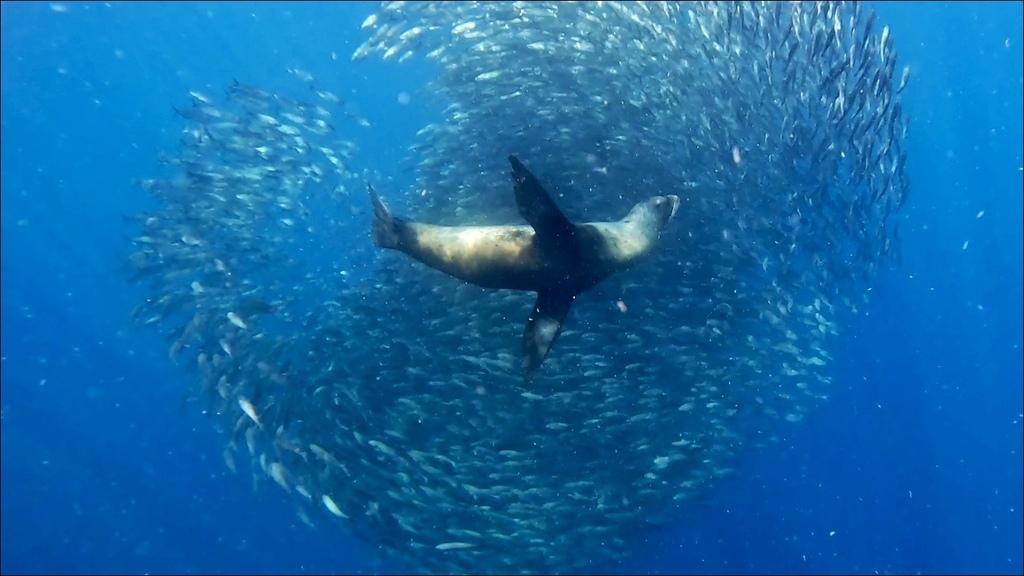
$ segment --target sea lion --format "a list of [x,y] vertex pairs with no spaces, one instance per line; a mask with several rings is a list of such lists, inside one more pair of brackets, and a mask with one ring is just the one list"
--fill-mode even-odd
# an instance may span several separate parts
[[616,222],[597,222],[574,224],[566,218],[540,183],[515,156],[510,156],[517,209],[530,226],[439,226],[407,221],[393,215],[372,186],[368,186],[376,217],[372,226],[372,240],[377,247],[399,250],[426,265],[483,288],[533,291],[538,295],[534,308],[527,321],[523,337],[523,372],[525,380],[529,381],[548,353],[559,334],[574,299],[610,275],[636,264],[651,252],[662,230],[678,209],[679,199],[676,195],[657,196],[636,204],[624,218]]

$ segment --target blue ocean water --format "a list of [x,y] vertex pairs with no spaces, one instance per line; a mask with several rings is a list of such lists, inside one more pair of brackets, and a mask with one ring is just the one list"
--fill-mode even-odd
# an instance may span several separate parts
[[[2,3],[0,46],[0,174],[2,439],[0,458],[0,571],[43,573],[332,573],[401,571],[370,547],[337,530],[307,528],[278,490],[252,491],[246,475],[228,475],[220,458],[223,440],[201,414],[179,407],[187,375],[169,360],[159,334],[129,326],[128,313],[143,295],[119,273],[134,229],[121,218],[147,208],[151,201],[132,181],[162,174],[156,155],[174,150],[181,124],[170,106],[188,104],[187,90],[218,91],[235,79],[271,90],[286,88],[288,67],[306,69],[375,122],[373,136],[359,142],[361,163],[399,181],[412,177],[397,167],[416,130],[436,113],[415,100],[404,106],[396,98],[429,78],[428,69],[348,60],[364,37],[358,25],[374,8],[373,4],[240,3]],[[903,105],[911,120],[907,165],[912,183],[900,230],[903,256],[875,280],[872,300],[839,336],[830,398],[776,444],[744,455],[737,474],[685,509],[671,527],[637,540],[633,559],[595,571],[791,573],[1022,573],[1022,558],[1022,192],[1023,7],[1018,3],[889,4],[867,4],[892,31],[902,62],[914,71]],[[365,239],[365,228],[354,228],[353,239]]]

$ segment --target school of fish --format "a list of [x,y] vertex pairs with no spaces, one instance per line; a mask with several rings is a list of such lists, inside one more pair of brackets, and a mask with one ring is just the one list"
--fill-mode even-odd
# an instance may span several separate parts
[[[657,193],[680,196],[679,212],[652,259],[583,295],[540,376],[524,387],[518,372],[519,332],[534,295],[476,288],[392,254],[372,250],[364,193],[366,180],[383,178],[359,168],[359,141],[383,135],[306,71],[288,69],[308,97],[290,98],[235,81],[222,96],[191,92],[191,106],[176,108],[184,124],[180,149],[162,157],[169,176],[140,181],[155,207],[131,219],[139,230],[126,266],[148,295],[131,313],[137,324],[155,326],[168,336],[170,356],[189,370],[188,401],[202,405],[228,440],[223,459],[231,472],[251,472],[254,486],[273,482],[293,497],[299,519],[312,527],[336,522],[412,571],[454,573],[598,571],[629,554],[631,537],[679,516],[722,477],[742,471],[741,455],[766,444],[829,395],[831,347],[840,325],[863,305],[872,277],[898,253],[897,212],[906,199],[906,119],[900,100],[910,69],[899,70],[891,33],[857,3],[705,2],[384,2],[362,25],[366,39],[351,58],[391,61],[397,74],[406,66],[428,66],[437,73],[424,90],[443,110],[436,122],[423,126],[407,156],[417,178],[404,192],[404,214],[440,224],[519,224],[505,158],[514,153],[542,180],[569,218],[617,219],[624,208]],[[344,261],[356,253],[377,263],[367,278],[347,275]]]

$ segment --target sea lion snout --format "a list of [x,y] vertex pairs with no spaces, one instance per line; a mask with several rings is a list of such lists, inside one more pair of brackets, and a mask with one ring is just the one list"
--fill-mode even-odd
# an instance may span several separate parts
[[676,210],[679,210],[679,197],[674,194],[670,194],[668,198],[672,205],[672,213],[668,215],[670,218],[676,215]]
[[654,217],[658,227],[664,226],[677,212],[680,202],[679,197],[675,195],[667,195],[663,196],[655,196],[640,204],[633,210],[648,214],[647,218]]
[[676,213],[678,209],[680,202],[680,198],[676,195],[666,195],[665,197],[670,205],[671,209],[670,213],[666,220],[672,218]]

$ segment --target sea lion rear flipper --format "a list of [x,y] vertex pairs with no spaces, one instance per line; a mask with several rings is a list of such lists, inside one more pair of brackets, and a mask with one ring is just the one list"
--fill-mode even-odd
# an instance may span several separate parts
[[530,380],[545,358],[562,329],[563,324],[572,304],[574,297],[555,292],[539,292],[538,297],[533,310],[527,321],[523,337],[523,358],[522,362],[525,382]]
[[368,183],[368,188],[374,209],[375,219],[372,225],[372,239],[375,246],[386,248],[397,248],[400,240],[398,231],[402,221],[394,216],[387,207],[372,186]]
[[533,227],[539,240],[545,244],[553,244],[555,249],[564,249],[573,242],[575,235],[575,226],[567,219],[535,176],[514,156],[508,156],[512,167],[512,172],[517,209],[522,217]]

